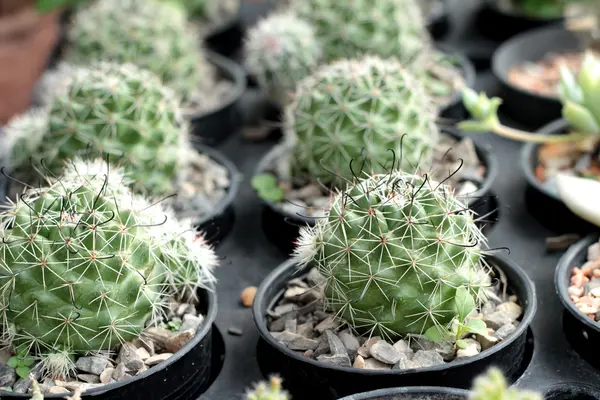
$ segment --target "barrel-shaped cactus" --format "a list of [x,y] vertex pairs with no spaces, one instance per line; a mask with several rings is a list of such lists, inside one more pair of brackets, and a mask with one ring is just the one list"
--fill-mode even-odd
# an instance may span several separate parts
[[[461,315],[468,315],[484,296],[485,274],[480,246],[485,240],[468,207],[455,197],[449,187],[418,176],[397,171],[376,175],[360,180],[333,198],[328,218],[317,221],[315,226],[302,229],[294,257],[300,265],[314,265],[326,279],[325,293],[328,307],[350,326],[361,333],[393,338],[414,334],[423,334],[434,326],[441,332],[448,331],[453,320]],[[461,300],[470,297],[470,301],[457,301],[459,290],[463,293]],[[471,309],[465,310],[467,304]]]
[[95,60],[100,60],[121,63],[132,63],[157,75],[185,101],[189,100],[199,88],[206,84],[208,67],[197,41],[197,34],[189,27],[185,11],[181,5],[170,1],[152,0],[102,0],[76,12],[69,34],[72,43],[66,57],[69,62],[77,64],[85,64]]
[[[167,229],[163,207],[149,204],[145,199],[127,190],[124,184],[125,172],[100,160],[90,164],[76,160],[72,162],[61,179],[51,179],[50,186],[30,189],[5,211],[0,214],[2,241],[0,248],[0,294],[2,331],[15,347],[31,352],[42,359],[42,365],[50,375],[65,374],[71,354],[114,349],[121,343],[137,337],[150,319],[154,320],[160,316],[168,295],[177,295],[190,288],[207,287],[214,279],[211,271],[217,258],[199,235],[186,223],[170,219]],[[193,267],[195,280],[180,284],[168,278],[182,271],[188,277]]]
[[123,165],[133,181],[136,192],[147,192],[153,195],[172,194],[177,174],[184,162],[184,145],[187,139],[187,125],[181,114],[179,103],[171,91],[162,84],[157,77],[132,65],[122,65],[100,62],[88,68],[74,68],[69,75],[63,75],[58,90],[44,109],[35,111],[16,120],[6,128],[6,148],[9,152],[10,163],[13,168],[31,170],[30,161],[40,162],[54,174],[59,175],[66,162],[76,156],[91,152],[109,156],[113,162]]
[[265,89],[273,101],[284,106],[289,101],[290,95],[294,91],[296,84],[307,76],[317,67],[321,60],[322,54],[320,42],[316,39],[314,29],[310,24],[288,12],[273,14],[262,20],[253,28],[248,33],[245,44],[245,63],[248,70],[255,75],[261,87]]
[[289,400],[290,398],[287,392],[282,389],[281,384],[281,379],[277,376],[273,376],[269,378],[269,382],[260,382],[254,386],[253,390],[248,390],[246,394],[246,400]]
[[286,108],[285,125],[286,142],[293,147],[292,166],[293,173],[298,176],[304,176],[327,183],[338,184],[344,180],[352,180],[359,167],[350,165],[352,160],[362,156],[371,161],[371,173],[383,172],[392,167],[393,161],[403,169],[413,170],[415,166],[429,161],[439,134],[433,100],[427,95],[421,82],[394,60],[384,60],[377,57],[366,57],[362,59],[342,60],[321,68],[298,84],[293,103]]

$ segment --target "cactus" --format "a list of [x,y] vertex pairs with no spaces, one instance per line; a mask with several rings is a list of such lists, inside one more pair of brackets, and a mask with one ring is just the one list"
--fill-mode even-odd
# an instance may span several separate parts
[[425,178],[396,170],[386,174],[373,175],[351,185],[334,197],[328,218],[317,220],[315,227],[303,227],[293,256],[300,266],[315,265],[326,280],[325,294],[328,307],[350,326],[361,334],[377,335],[391,339],[413,334],[424,334],[436,329],[441,336],[449,332],[453,321],[468,316],[485,296],[485,278],[489,278],[480,246],[486,240],[474,221],[472,212],[454,196],[449,187],[432,182]]
[[206,62],[197,41],[197,34],[187,26],[187,16],[181,5],[157,0],[105,0],[96,2],[76,13],[69,35],[72,42],[66,58],[69,62],[76,64],[86,64],[94,60],[100,60],[121,63],[132,63],[159,76],[167,86],[171,87],[184,102],[190,101],[196,92],[210,83],[206,77],[210,68]]
[[[435,124],[436,114],[432,99],[428,96],[420,82],[394,60],[383,60],[377,57],[366,57],[359,60],[343,60],[321,68],[298,85],[294,102],[286,108],[285,131],[286,145],[293,146],[292,169],[295,176],[305,175],[311,179],[338,185],[345,180],[351,180],[354,174],[350,164],[351,160],[361,155],[364,151],[367,159],[378,161],[372,165],[374,173],[385,171],[397,156],[401,159],[400,168],[412,169],[421,162],[427,163],[431,159],[433,149],[440,132]],[[342,179],[336,178],[332,172]]]
[[248,390],[246,394],[246,400],[289,400],[290,398],[287,392],[283,391],[281,387],[281,379],[276,376],[271,376],[268,383],[264,382],[260,382],[256,384],[253,390]]
[[289,93],[293,92],[297,82],[309,75],[320,63],[322,55],[321,45],[316,39],[313,27],[308,23],[288,12],[273,14],[259,22],[256,26],[249,31],[245,44],[245,64],[250,73],[255,75],[259,83],[269,94],[272,100],[279,104],[284,105],[289,102]]
[[509,388],[506,380],[502,372],[496,368],[490,368],[485,374],[480,376],[475,379],[471,392],[469,395],[469,400],[542,400],[543,398],[540,394],[530,391],[514,388]]
[[119,160],[134,183],[134,191],[160,195],[169,194],[174,191],[177,174],[185,163],[185,149],[187,137],[187,126],[181,114],[180,108],[171,91],[164,87],[155,76],[132,65],[121,65],[101,62],[88,68],[72,69],[72,74],[61,77],[65,81],[44,109],[35,111],[13,121],[6,129],[6,156],[13,168],[30,167],[30,158],[44,161],[44,168],[49,168],[53,174],[59,175],[66,161],[90,149],[110,156],[113,161]]
[[336,0],[293,0],[290,5],[291,9],[301,17],[313,24],[316,29],[318,38],[323,41],[323,45],[326,61],[333,61],[339,58],[352,58],[367,54],[378,55],[385,58],[395,57],[404,64],[411,62],[429,45],[429,38],[425,22],[418,4],[413,0],[377,0],[373,1],[365,0],[342,1]]
[[149,321],[158,322],[169,296],[181,296],[199,287],[207,288],[214,279],[211,271],[217,260],[216,256],[188,221],[176,221],[162,204],[154,205],[127,190],[122,180],[127,178],[125,172],[100,160],[90,163],[75,159],[67,168],[61,180],[51,179],[47,187],[29,189],[14,203],[0,214],[2,241],[0,252],[0,313],[4,338],[20,352],[27,351],[40,359],[44,376],[64,377],[74,370],[73,355],[102,350],[115,350],[122,342],[135,339]]

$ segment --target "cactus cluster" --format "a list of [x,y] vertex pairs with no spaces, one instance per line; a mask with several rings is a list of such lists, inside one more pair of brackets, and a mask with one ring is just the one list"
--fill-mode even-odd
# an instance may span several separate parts
[[157,75],[167,86],[171,87],[184,102],[189,101],[200,88],[206,87],[209,80],[207,76],[210,69],[197,42],[197,34],[189,27],[185,10],[179,4],[157,0],[105,0],[96,2],[77,12],[69,32],[71,44],[67,57],[68,61],[75,64],[85,64],[95,60],[100,60],[119,63],[132,63]]
[[254,386],[253,390],[248,390],[246,394],[246,400],[289,400],[290,398],[287,392],[281,388],[281,379],[277,376],[271,376],[268,383],[266,382],[260,382]]
[[473,384],[471,392],[469,395],[469,400],[541,400],[544,398],[541,395],[535,392],[516,388],[509,388],[506,379],[501,371],[496,368],[491,368],[484,374],[476,378]]
[[[455,196],[448,186],[430,181],[424,177],[397,171],[369,176],[351,185],[334,197],[328,217],[317,221],[314,227],[302,228],[294,256],[299,265],[314,265],[326,279],[325,295],[329,308],[348,325],[360,333],[394,339],[411,334],[423,334],[431,328],[447,333],[453,320],[461,315],[467,315],[475,309],[476,301],[484,298],[486,267],[480,246],[486,240],[474,221],[472,211]],[[470,302],[456,301],[459,289],[471,296]],[[470,310],[462,309],[469,302]]]
[[322,53],[321,44],[316,38],[313,26],[289,12],[282,12],[273,14],[262,20],[249,31],[245,43],[245,64],[250,73],[256,76],[259,85],[267,91],[272,100],[279,104],[285,105],[294,91],[297,82],[309,75],[321,63]]
[[285,118],[285,140],[293,149],[292,163],[291,167],[294,175],[303,176],[326,183],[338,184],[346,180],[352,180],[355,173],[350,162],[362,155],[372,162],[373,173],[384,172],[394,160],[401,159],[400,168],[412,170],[419,164],[428,162],[439,135],[439,130],[435,123],[436,114],[432,99],[426,93],[421,83],[395,60],[386,60],[371,56],[360,59],[339,61],[322,68],[298,84],[294,102],[287,107]]
[[50,376],[66,376],[73,368],[72,355],[93,351],[114,350],[120,343],[136,338],[148,322],[159,320],[169,295],[182,295],[191,289],[209,288],[214,279],[211,271],[217,262],[216,255],[187,221],[177,221],[162,204],[154,205],[126,189],[126,173],[100,160],[90,163],[74,159],[60,179],[50,179],[47,187],[29,189],[0,216],[2,240],[0,247],[0,312],[3,338],[18,350],[32,353],[39,357],[45,373]]
[[185,149],[187,137],[187,127],[176,98],[155,76],[134,66],[100,62],[85,68],[65,68],[65,73],[57,78],[56,91],[45,108],[28,113],[7,125],[5,137],[6,142],[5,151],[11,153],[5,155],[14,169],[25,169],[31,171],[31,157],[35,163],[42,159],[44,169],[49,169],[54,175],[60,175],[65,162],[90,150],[99,152],[123,166],[132,179],[136,192],[147,192],[153,195],[171,194],[174,190],[177,174],[185,161]]

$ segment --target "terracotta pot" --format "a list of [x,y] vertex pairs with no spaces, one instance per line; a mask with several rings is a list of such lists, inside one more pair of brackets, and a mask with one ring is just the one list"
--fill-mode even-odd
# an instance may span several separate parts
[[15,10],[3,8],[0,12],[0,94],[0,125],[5,124],[10,118],[27,110],[31,104],[35,85],[45,69],[51,53],[59,38],[60,27],[59,22],[59,11],[43,15],[38,14],[32,5],[28,5]]

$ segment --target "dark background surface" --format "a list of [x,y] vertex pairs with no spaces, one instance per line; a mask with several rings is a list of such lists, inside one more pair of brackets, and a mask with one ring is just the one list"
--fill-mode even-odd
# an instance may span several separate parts
[[[490,147],[498,160],[501,169],[493,188],[500,205],[500,219],[488,235],[490,248],[509,247],[511,258],[521,265],[535,282],[538,298],[538,311],[532,325],[534,337],[534,354],[529,366],[516,385],[545,392],[550,387],[563,382],[600,384],[600,374],[573,351],[563,335],[562,324],[563,309],[554,289],[554,269],[561,254],[546,254],[544,238],[555,234],[547,230],[526,211],[524,194],[526,183],[519,166],[521,144],[489,134],[471,134],[477,143]],[[256,360],[256,346],[258,339],[250,308],[244,308],[240,303],[240,293],[246,286],[257,286],[268,273],[286,259],[266,238],[262,232],[260,203],[249,183],[257,161],[273,146],[273,142],[257,143],[246,142],[239,134],[235,134],[219,147],[237,166],[245,177],[235,204],[237,221],[233,230],[218,248],[218,253],[225,258],[217,271],[219,307],[217,324],[224,337],[226,345],[225,363],[218,378],[202,399],[218,400],[225,399],[243,399],[245,389],[262,378]],[[459,51],[471,54],[484,51],[490,52],[490,42],[483,39],[471,28],[478,0],[452,0],[451,30],[445,41]],[[245,0],[243,12],[245,25],[252,24],[268,6],[268,2]],[[489,70],[478,71],[476,90],[486,90],[490,95],[497,94],[498,83]],[[247,117],[258,118],[256,108],[256,92],[249,91],[241,103]],[[240,337],[226,333],[231,326],[244,332]]]

